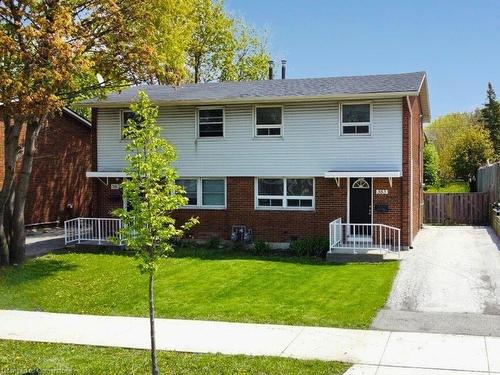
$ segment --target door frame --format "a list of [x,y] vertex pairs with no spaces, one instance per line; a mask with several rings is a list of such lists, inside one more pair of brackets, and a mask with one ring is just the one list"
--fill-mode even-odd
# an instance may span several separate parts
[[[366,224],[373,224],[374,208],[373,204],[374,178],[372,177],[364,177],[360,176],[357,178],[370,178],[371,180],[371,186],[370,184],[371,192],[370,202],[371,208],[371,212],[370,216],[371,222]],[[347,177],[347,223],[350,224],[350,199],[351,181],[351,177]]]

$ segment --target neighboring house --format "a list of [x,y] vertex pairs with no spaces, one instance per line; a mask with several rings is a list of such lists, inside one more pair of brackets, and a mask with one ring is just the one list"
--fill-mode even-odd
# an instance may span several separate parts
[[[89,216],[92,198],[92,184],[84,174],[91,169],[91,126],[90,122],[69,109],[65,107],[60,115],[50,119],[47,126],[41,129],[37,142],[37,149],[34,159],[25,211],[25,221],[27,225],[35,225],[39,224],[48,225],[62,224],[63,221],[76,216]],[[3,124],[0,120],[0,184],[3,183],[4,174]]]
[[422,223],[423,141],[422,123],[429,121],[430,115],[425,72],[364,76],[189,84],[178,86],[146,86],[132,87],[101,100],[87,100],[82,104],[92,107],[93,165],[87,176],[94,179],[93,216],[108,217],[112,209],[124,205],[118,184],[124,176],[126,139],[122,138],[122,130],[132,113],[127,108],[137,97],[138,90],[145,91],[153,102],[160,107],[158,122],[164,136],[176,147],[178,154],[177,167],[190,204],[176,213],[180,220],[197,215],[201,222],[192,231],[194,238],[207,238],[214,235],[229,239],[234,226],[245,226],[253,230],[253,237],[278,244],[312,235],[329,236],[329,222],[339,218],[345,223],[366,223],[366,227],[350,228],[344,236],[369,237],[377,231],[382,237],[383,224],[400,229],[401,245],[410,246]]

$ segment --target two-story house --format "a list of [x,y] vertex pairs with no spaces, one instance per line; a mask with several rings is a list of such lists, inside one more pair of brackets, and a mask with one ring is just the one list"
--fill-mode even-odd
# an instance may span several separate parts
[[[396,228],[403,247],[410,246],[422,223],[423,143],[422,123],[429,121],[430,114],[425,72],[363,76],[188,84],[175,87],[158,85],[132,87],[101,100],[87,100],[83,104],[92,107],[93,168],[86,175],[94,180],[93,214],[97,217],[109,217],[111,210],[124,204],[117,184],[124,178],[126,140],[121,133],[128,118],[133,115],[128,108],[140,90],[145,91],[159,108],[159,123],[163,134],[177,149],[178,159],[175,164],[181,178],[178,183],[184,186],[190,204],[176,213],[180,219],[198,215],[201,223],[192,232],[194,238],[207,238],[215,235],[228,240],[235,226],[242,226],[253,231],[253,237],[280,244],[310,235],[329,236],[332,242],[345,243],[349,237],[358,239],[361,244],[392,241],[384,231]],[[346,226],[340,234],[330,223],[337,219],[336,223]]]

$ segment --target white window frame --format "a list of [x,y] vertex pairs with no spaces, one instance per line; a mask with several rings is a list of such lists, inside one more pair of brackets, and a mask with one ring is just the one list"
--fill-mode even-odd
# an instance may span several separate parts
[[[339,132],[340,136],[371,136],[372,132],[373,114],[373,103],[369,101],[362,102],[343,102],[339,103],[340,108],[339,113]],[[361,105],[364,104],[368,104],[370,107],[370,122],[351,122],[343,123],[343,105]],[[343,133],[344,126],[368,126],[368,133]]]
[[[302,176],[292,177],[255,177],[254,182],[254,206],[255,210],[265,210],[278,211],[282,210],[291,211],[315,211],[315,177],[306,177]],[[313,192],[312,196],[287,196],[287,180],[291,180],[296,179],[312,179],[313,183]],[[258,195],[258,183],[259,179],[279,179],[283,180],[284,188],[283,195],[279,196],[275,195]],[[312,200],[312,206],[310,207],[287,206],[287,199],[303,199]],[[284,205],[277,207],[279,206],[259,206],[258,199],[282,199]]]
[[[254,122],[254,138],[284,138],[284,110],[283,105],[274,105],[270,104],[268,105],[255,105],[253,112]],[[281,124],[263,124],[257,125],[257,112],[258,108],[281,108]],[[280,128],[280,135],[258,135],[257,132],[258,129],[269,129],[272,128]]]
[[[220,140],[225,138],[226,132],[226,118],[225,107],[221,106],[202,106],[200,107],[196,107],[195,109],[196,127],[196,140]],[[222,128],[223,134],[222,136],[204,137],[200,137],[200,116],[199,114],[200,110],[213,110],[215,109],[222,110],[223,118],[223,124]]]
[[[227,177],[185,177],[183,176],[178,178],[179,180],[183,179],[184,180],[196,180],[197,185],[197,205],[186,205],[181,208],[184,209],[207,209],[222,210],[227,208]],[[202,189],[203,185],[202,180],[224,180],[224,205],[203,205],[203,194]]]
[[120,111],[120,137],[121,141],[129,141],[129,139],[124,137],[124,133],[123,135],[124,129],[124,114],[127,113],[131,113],[135,112],[129,109],[123,109],[121,110]]

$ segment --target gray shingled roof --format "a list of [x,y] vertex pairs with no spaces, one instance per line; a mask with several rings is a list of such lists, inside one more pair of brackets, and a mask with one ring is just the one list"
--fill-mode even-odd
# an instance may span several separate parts
[[412,73],[357,76],[318,78],[250,81],[210,83],[184,84],[179,86],[157,85],[141,85],[128,88],[118,93],[113,93],[104,99],[93,99],[82,101],[81,105],[94,106],[112,106],[127,105],[136,99],[138,91],[145,91],[154,103],[186,103],[193,102],[197,103],[206,102],[240,101],[246,99],[256,101],[260,99],[271,99],[308,97],[349,96],[375,93],[379,94],[388,93],[418,93],[426,72],[414,72]]

